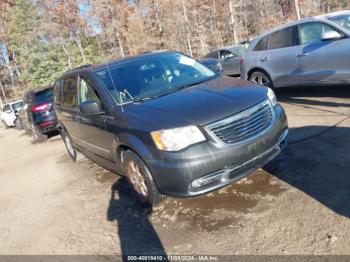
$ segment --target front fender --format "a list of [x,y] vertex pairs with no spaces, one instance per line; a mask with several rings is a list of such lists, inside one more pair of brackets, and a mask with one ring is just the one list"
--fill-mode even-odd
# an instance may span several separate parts
[[[143,141],[134,135],[133,135],[129,133],[120,133],[119,135],[115,137],[114,144],[113,148],[115,148],[114,152],[115,154],[115,160],[116,158],[118,163],[117,167],[122,167],[121,158],[120,155],[123,149],[129,149],[133,151],[146,163],[151,160],[154,159],[154,151],[152,154],[152,152],[149,148],[149,146],[146,146],[146,142]],[[123,171],[122,168],[121,169],[120,171]],[[149,141],[153,143],[151,140]],[[147,143],[149,142],[148,140]]]

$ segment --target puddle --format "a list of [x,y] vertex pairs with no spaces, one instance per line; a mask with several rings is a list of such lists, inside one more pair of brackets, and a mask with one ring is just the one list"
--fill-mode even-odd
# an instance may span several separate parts
[[239,219],[239,215],[249,212],[257,205],[259,201],[268,201],[269,198],[278,196],[285,190],[273,177],[263,170],[258,170],[253,174],[229,186],[205,195],[199,197],[182,199],[168,198],[156,208],[152,214],[152,220],[159,223],[166,225],[170,222],[174,222],[182,224],[182,226],[194,229],[208,231],[214,231],[224,227],[236,225]]

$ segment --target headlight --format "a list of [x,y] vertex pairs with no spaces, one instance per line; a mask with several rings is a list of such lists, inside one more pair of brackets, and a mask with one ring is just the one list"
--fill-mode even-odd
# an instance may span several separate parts
[[190,145],[200,142],[205,141],[205,138],[201,131],[195,126],[189,126],[185,127],[164,130],[151,132],[151,135],[154,142],[158,149],[166,151],[178,151],[187,147]]
[[268,90],[267,95],[273,107],[275,107],[277,104],[277,99],[274,92],[271,88],[268,88]]

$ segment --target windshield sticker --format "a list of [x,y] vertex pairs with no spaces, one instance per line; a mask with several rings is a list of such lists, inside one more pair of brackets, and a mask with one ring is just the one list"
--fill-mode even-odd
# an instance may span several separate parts
[[189,65],[189,66],[193,66],[195,62],[195,60],[185,56],[181,56],[180,60],[179,61],[180,64]]

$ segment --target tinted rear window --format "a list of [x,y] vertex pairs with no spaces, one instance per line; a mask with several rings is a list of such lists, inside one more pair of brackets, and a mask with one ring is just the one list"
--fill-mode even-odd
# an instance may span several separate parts
[[53,99],[53,90],[51,89],[45,89],[40,91],[39,91],[34,94],[34,98],[33,99],[35,103],[37,103],[49,101]]
[[271,49],[276,49],[289,47],[298,45],[298,30],[297,26],[293,26],[293,27],[286,28],[273,33],[269,36],[268,44],[268,48]]

